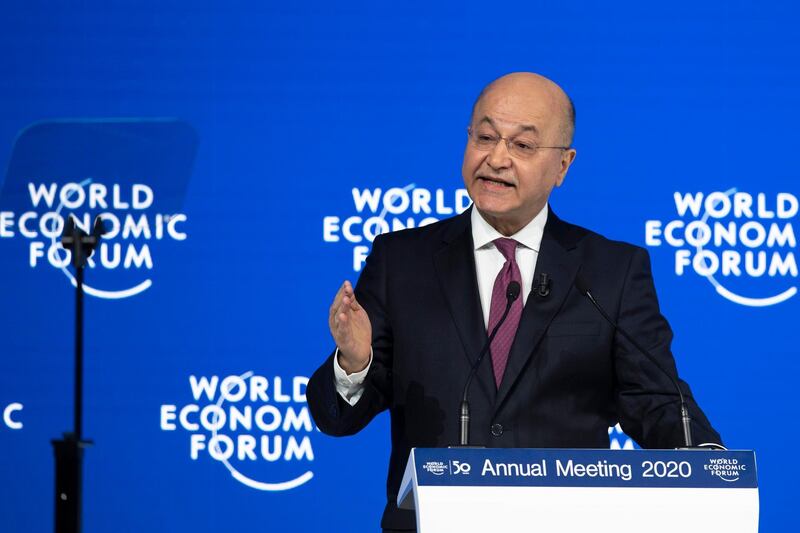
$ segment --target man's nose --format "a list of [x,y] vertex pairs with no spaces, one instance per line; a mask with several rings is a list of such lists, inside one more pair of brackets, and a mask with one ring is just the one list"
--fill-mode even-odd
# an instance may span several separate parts
[[494,169],[499,169],[511,167],[511,157],[505,139],[500,139],[487,156],[487,163]]

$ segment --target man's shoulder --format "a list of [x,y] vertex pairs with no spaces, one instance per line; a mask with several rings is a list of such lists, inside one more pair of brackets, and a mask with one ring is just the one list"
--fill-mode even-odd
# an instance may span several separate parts
[[393,248],[430,246],[437,246],[457,238],[470,229],[469,214],[468,211],[461,214],[422,226],[397,230],[376,236],[375,243]]
[[[624,241],[611,239],[598,232],[579,225],[568,222],[553,215],[553,232],[559,240],[568,245],[573,245],[578,247],[599,248],[617,251],[621,253],[631,253],[642,248],[634,244]],[[548,220],[548,224],[552,221]]]
[[567,249],[574,249],[581,258],[582,263],[600,263],[610,266],[619,267],[630,262],[634,256],[641,255],[648,256],[647,251],[640,246],[624,241],[611,239],[596,231],[563,220],[555,217],[549,233]]

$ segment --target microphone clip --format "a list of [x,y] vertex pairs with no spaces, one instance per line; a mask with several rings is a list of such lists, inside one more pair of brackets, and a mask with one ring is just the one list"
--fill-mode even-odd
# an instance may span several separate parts
[[533,285],[532,290],[540,297],[547,297],[550,293],[551,289],[552,281],[547,273],[540,273],[538,281]]

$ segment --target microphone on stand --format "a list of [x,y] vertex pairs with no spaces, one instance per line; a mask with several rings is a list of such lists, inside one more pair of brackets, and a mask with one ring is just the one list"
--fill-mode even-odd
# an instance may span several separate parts
[[504,322],[509,312],[512,305],[520,295],[521,288],[519,283],[515,281],[511,281],[507,286],[506,295],[507,300],[506,307],[500,319],[491,332],[478,357],[472,367],[464,387],[460,411],[460,435],[459,446],[469,446],[469,434],[470,414],[468,398],[469,387],[474,376],[483,358],[489,350],[491,344],[499,329]]
[[574,283],[579,292],[588,298],[593,305],[610,325],[653,363],[658,369],[668,377],[677,391],[680,399],[681,411],[681,418],[685,448],[693,448],[693,441],[691,431],[691,420],[684,396],[678,383],[671,373],[666,370],[652,354],[633,339],[628,333],[612,320],[602,308],[593,296],[589,287],[585,281],[578,272]]

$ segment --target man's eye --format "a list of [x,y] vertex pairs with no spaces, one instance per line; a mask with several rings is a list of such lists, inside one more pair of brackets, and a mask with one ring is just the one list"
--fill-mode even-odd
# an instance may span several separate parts
[[535,145],[531,143],[523,141],[514,141],[514,146],[518,149],[522,151],[534,151],[535,149]]
[[486,134],[478,134],[476,139],[480,142],[485,142],[487,143],[492,142],[496,142],[496,138],[490,135]]

